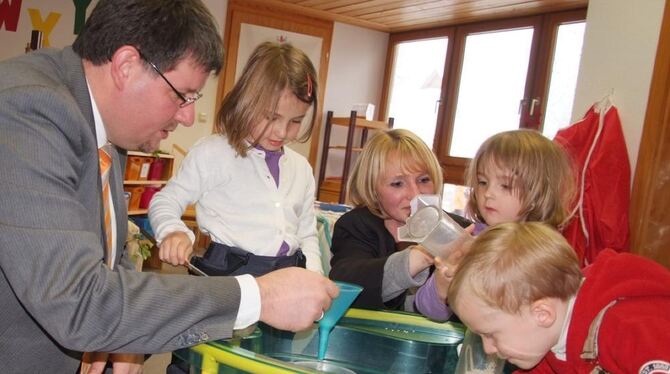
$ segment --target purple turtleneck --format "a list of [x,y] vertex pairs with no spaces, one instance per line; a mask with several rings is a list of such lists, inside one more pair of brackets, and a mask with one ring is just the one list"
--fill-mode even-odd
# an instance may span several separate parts
[[[265,152],[265,161],[268,168],[274,180],[277,187],[279,186],[279,160],[284,155],[283,151],[269,151],[257,145],[256,148]],[[283,241],[277,254],[277,256],[283,256],[287,255],[289,248],[288,244],[284,241]]]

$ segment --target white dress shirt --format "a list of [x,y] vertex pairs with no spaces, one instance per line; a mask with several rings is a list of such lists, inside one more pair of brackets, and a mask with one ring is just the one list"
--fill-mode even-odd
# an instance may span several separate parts
[[[106,132],[100,113],[87,81],[87,84],[89,95],[92,105],[92,109],[96,133],[97,148],[99,149],[108,143]],[[111,237],[112,235],[111,245],[110,262],[112,269],[115,263],[114,258],[116,258],[116,251],[118,238],[114,205],[114,200],[110,194],[104,197],[108,199],[108,204],[110,211]]]

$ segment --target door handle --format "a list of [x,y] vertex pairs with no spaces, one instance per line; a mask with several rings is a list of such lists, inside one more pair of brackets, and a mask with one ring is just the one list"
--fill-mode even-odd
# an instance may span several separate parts
[[538,106],[541,104],[539,96],[531,100],[531,103],[529,112],[529,116],[533,117],[535,110],[536,106]]

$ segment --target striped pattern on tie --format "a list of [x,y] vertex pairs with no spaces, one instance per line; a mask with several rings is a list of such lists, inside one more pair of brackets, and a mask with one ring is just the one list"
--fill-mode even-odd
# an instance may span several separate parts
[[102,195],[104,214],[104,221],[106,244],[105,252],[106,254],[106,263],[111,269],[113,260],[112,249],[113,238],[110,205],[111,198],[110,181],[110,175],[112,163],[110,152],[111,144],[107,144],[98,149],[102,188]]

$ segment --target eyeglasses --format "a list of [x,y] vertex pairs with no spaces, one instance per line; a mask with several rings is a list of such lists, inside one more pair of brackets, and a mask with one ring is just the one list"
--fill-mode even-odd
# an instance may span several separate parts
[[165,81],[178,97],[182,102],[178,107],[182,108],[192,104],[203,96],[201,92],[196,92],[194,96],[188,97],[178,91],[164,75],[159,68],[138,50],[141,58],[146,61],[161,78]]

